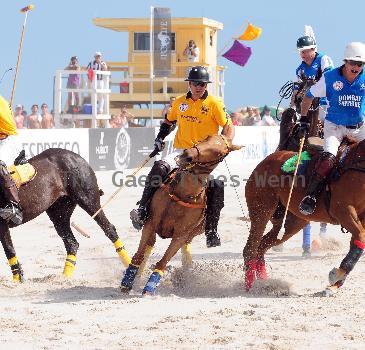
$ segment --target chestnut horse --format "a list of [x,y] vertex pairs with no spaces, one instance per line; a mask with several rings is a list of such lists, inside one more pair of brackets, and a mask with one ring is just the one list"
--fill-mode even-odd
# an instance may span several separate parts
[[240,146],[234,146],[224,135],[213,135],[191,148],[186,150],[178,157],[177,161],[179,168],[171,173],[168,179],[156,192],[152,199],[149,218],[143,228],[138,250],[133,257],[131,263],[126,271],[121,283],[121,290],[126,293],[131,290],[139,268],[143,261],[148,247],[153,247],[156,240],[156,233],[162,238],[171,238],[170,244],[161,260],[156,263],[155,268],[143,290],[143,294],[153,294],[163,274],[167,264],[180,248],[191,242],[193,238],[203,232],[205,224],[206,190],[209,175],[213,170],[231,151],[240,149]]
[[[67,254],[64,271],[65,277],[71,277],[76,263],[76,256],[79,245],[70,227],[70,218],[77,204],[91,216],[100,208],[100,196],[102,192],[98,186],[96,177],[94,172],[87,162],[80,156],[68,150],[54,148],[46,150],[28,161],[36,170],[36,175],[33,180],[20,186],[19,191],[20,204],[23,210],[23,223],[32,220],[45,211],[53,223],[58,234],[64,242]],[[17,281],[23,281],[23,272],[17,257],[11,238],[9,229],[15,225],[9,225],[4,221],[0,219],[0,239],[13,274],[13,279]],[[118,235],[115,228],[106,217],[102,210],[94,219],[114,245],[124,264],[128,266],[130,260]],[[4,204],[4,200],[0,198],[0,205]]]
[[[300,176],[295,182],[288,213],[284,226],[285,231],[282,239],[278,239],[278,234],[282,225],[283,217],[283,209],[287,202],[289,193],[292,176],[282,173],[281,167],[284,162],[296,153],[288,151],[278,151],[270,155],[259,163],[249,178],[245,188],[245,195],[251,221],[250,233],[243,252],[246,273],[245,278],[245,284],[247,291],[251,288],[255,279],[267,279],[264,256],[268,249],[287,240],[299,231],[310,221],[324,222],[334,224],[339,224],[351,233],[350,251],[342,262],[339,269],[333,269],[329,276],[330,285],[328,290],[334,292],[342,285],[346,277],[359,259],[365,244],[365,198],[360,195],[361,191],[365,190],[365,141],[352,144],[343,164],[336,171],[340,172],[339,178],[331,180],[328,185],[331,195],[329,205],[326,205],[325,197],[328,195],[323,192],[317,202],[317,208],[312,215],[304,216],[299,211],[299,204],[305,193],[305,180],[309,177]],[[266,225],[270,220],[273,226],[267,234],[263,236]],[[314,158],[308,169],[308,175],[315,161]]]

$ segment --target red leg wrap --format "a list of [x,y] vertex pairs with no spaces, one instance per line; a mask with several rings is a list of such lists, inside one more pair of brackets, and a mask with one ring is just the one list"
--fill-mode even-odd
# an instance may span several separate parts
[[257,279],[261,279],[265,280],[268,279],[268,275],[266,269],[265,261],[264,258],[257,260]]
[[245,264],[245,287],[246,291],[248,291],[252,288],[253,284],[256,279],[256,275],[257,261],[258,260],[254,259],[249,261]]

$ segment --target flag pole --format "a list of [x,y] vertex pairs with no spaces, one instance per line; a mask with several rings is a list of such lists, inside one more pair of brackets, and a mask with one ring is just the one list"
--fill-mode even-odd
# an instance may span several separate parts
[[154,76],[153,55],[154,54],[153,47],[153,41],[154,43],[153,36],[153,24],[154,12],[154,8],[152,5],[150,8],[150,109],[151,127],[153,123],[153,80]]
[[[239,33],[237,36],[233,36],[232,38],[228,40],[222,49],[218,52],[217,56],[219,56],[223,53],[226,48],[231,42],[231,40],[237,39],[235,38],[240,35]],[[239,32],[240,34],[243,29],[244,29],[247,24],[246,21],[240,28]]]

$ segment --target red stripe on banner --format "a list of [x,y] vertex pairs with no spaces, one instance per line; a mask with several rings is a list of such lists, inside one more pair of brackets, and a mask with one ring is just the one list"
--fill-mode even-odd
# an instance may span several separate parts
[[356,240],[355,239],[354,243],[357,247],[363,250],[365,249],[365,243],[360,242],[362,241]]

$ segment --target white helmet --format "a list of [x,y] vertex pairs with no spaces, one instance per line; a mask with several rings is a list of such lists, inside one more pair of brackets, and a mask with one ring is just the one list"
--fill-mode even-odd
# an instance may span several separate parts
[[95,52],[94,56],[95,58],[99,56],[102,56],[101,52],[97,51],[98,52]]
[[364,62],[365,64],[365,44],[360,42],[351,42],[346,46],[344,54],[344,60],[350,60]]

